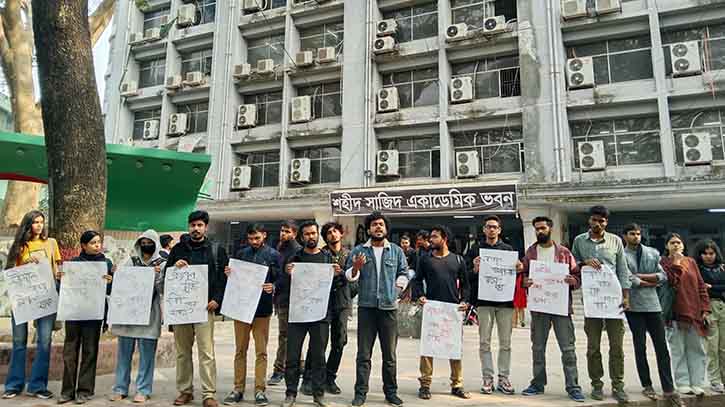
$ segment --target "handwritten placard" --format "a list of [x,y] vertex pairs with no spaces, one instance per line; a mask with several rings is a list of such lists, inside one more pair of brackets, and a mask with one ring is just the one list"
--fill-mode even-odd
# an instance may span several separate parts
[[103,320],[106,301],[106,292],[107,282],[104,277],[107,273],[107,262],[64,262],[62,268],[63,275],[61,282],[57,319],[63,321]]
[[530,311],[566,316],[569,314],[569,286],[565,281],[566,276],[569,274],[568,265],[560,263],[554,263],[531,260],[529,267],[529,277],[533,280],[533,284],[528,290],[528,299],[527,303]]
[[207,312],[208,298],[208,265],[191,265],[186,267],[178,268],[172,266],[166,269],[164,294],[164,324],[169,325],[174,325],[200,323],[208,322],[209,317]]
[[47,260],[41,260],[39,264],[31,263],[4,271],[4,276],[12,309],[14,319],[16,324],[21,324],[56,313],[58,305],[58,299],[51,267]]
[[581,270],[582,278],[582,290],[584,306],[584,313],[587,318],[620,319],[624,318],[621,306],[623,302],[621,287],[617,275],[608,264],[602,264],[600,271],[588,266],[583,266]]
[[229,266],[232,271],[229,275],[222,305],[221,313],[226,316],[232,319],[249,324],[252,323],[262,292],[262,286],[265,282],[269,267],[235,259],[230,259]]
[[478,288],[478,299],[483,300],[501,302],[512,301],[513,299],[516,282],[516,266],[518,259],[518,253],[514,251],[509,251],[486,249],[480,249],[480,262]]
[[324,319],[327,313],[330,291],[334,274],[333,266],[329,264],[305,263],[294,263],[294,270],[291,276],[289,320],[290,323],[315,322]]
[[109,303],[108,324],[129,325],[149,325],[154,286],[156,275],[153,267],[121,267],[114,275],[113,287]]
[[458,310],[459,305],[454,303],[449,303],[429,300],[423,305],[422,328],[420,347],[420,355],[444,359],[459,360],[462,358],[462,346],[463,318],[462,313]]

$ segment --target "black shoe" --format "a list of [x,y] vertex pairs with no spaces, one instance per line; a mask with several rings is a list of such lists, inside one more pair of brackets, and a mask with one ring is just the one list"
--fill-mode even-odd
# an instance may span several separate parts
[[337,395],[341,394],[341,388],[333,381],[326,384],[325,388],[325,392],[326,392],[330,394]]
[[2,398],[5,399],[10,399],[14,398],[20,394],[20,391],[16,390],[7,390],[2,394]]
[[301,387],[300,392],[305,395],[307,396],[311,396],[313,395],[313,391],[312,384],[310,381],[303,381]]
[[51,399],[54,395],[52,392],[46,389],[47,390],[42,390],[34,393],[30,393],[29,395],[40,399],[45,400]]
[[65,404],[74,401],[75,397],[61,394],[61,395],[58,399],[57,404]]
[[364,395],[360,394],[355,394],[354,398],[351,403],[351,407],[361,407],[365,406],[366,398]]
[[601,401],[604,399],[603,389],[600,387],[594,387],[592,390],[591,394],[591,398],[594,400]]
[[418,396],[420,399],[427,400],[431,399],[432,396],[429,388],[427,387],[420,387],[418,392]]
[[284,373],[280,372],[274,372],[268,381],[267,384],[271,386],[278,385],[284,380]]
[[82,404],[86,404],[91,398],[91,396],[84,394],[77,394],[75,400],[75,404],[81,405]]
[[451,393],[452,395],[462,399],[470,399],[471,397],[470,393],[464,391],[463,387],[457,387],[451,389]]
[[231,405],[236,404],[243,400],[243,394],[240,392],[232,390],[225,398],[224,397],[223,404],[227,405]]
[[314,404],[318,407],[327,407],[329,406],[326,401],[323,395],[318,395],[320,396],[314,396],[313,401]]
[[387,395],[386,394],[385,399],[387,403],[394,407],[399,407],[403,406],[403,400],[399,398],[396,394],[390,394],[392,395]]

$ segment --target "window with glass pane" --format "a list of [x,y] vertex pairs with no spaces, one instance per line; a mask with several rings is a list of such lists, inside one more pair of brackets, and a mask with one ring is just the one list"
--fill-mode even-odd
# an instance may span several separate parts
[[341,150],[340,146],[328,146],[309,149],[293,150],[294,158],[309,158],[311,161],[311,184],[339,183],[340,179],[340,162]]
[[452,77],[468,76],[473,78],[474,88],[474,97],[477,99],[482,99],[494,97],[503,97],[520,96],[521,91],[519,65],[518,56],[506,56],[504,57],[490,58],[466,63],[453,65],[452,72]]
[[167,8],[157,10],[144,13],[144,18],[143,29],[144,31],[151,28],[157,28],[161,27],[162,23],[162,17],[166,16],[168,22],[168,17],[171,9]]
[[181,54],[181,71],[182,75],[187,75],[185,73],[197,71],[201,72],[206,76],[211,76],[212,70],[212,49],[206,49],[204,50],[196,51],[184,54]]
[[390,11],[383,13],[383,19],[396,19],[398,26],[396,36],[397,42],[402,43],[424,38],[436,37],[438,33],[438,21],[437,2],[433,1],[411,7]]
[[504,173],[524,173],[524,145],[521,130],[517,128],[498,128],[473,131],[452,133],[455,152],[477,150],[483,174]]
[[240,155],[240,164],[251,166],[251,187],[273,187],[279,185],[279,178],[280,156],[279,151],[273,151],[269,152],[257,152]]
[[662,32],[662,39],[665,62],[665,69],[668,76],[672,75],[671,53],[670,49],[672,44],[683,42],[687,42],[694,41],[698,42],[703,70],[718,70],[725,69],[725,24],[715,24],[698,27],[689,27],[683,30]]
[[592,56],[593,60],[595,81],[597,85],[653,78],[651,51],[651,44],[649,35],[572,46],[567,49],[568,58]]
[[161,108],[156,109],[144,110],[135,112],[134,117],[132,139],[135,140],[143,140],[144,122],[148,120],[161,120]]
[[381,141],[381,150],[398,150],[399,154],[399,173],[401,178],[440,178],[440,144],[438,136],[424,136],[413,139],[398,139]]
[[309,95],[312,99],[313,119],[317,119],[342,115],[342,97],[341,82],[331,82],[329,83],[323,83],[318,85],[298,88],[298,96],[305,96]]
[[408,71],[383,74],[383,83],[384,87],[393,86],[397,87],[400,99],[400,108],[408,108],[429,105],[437,105],[439,96],[438,69],[435,67]]
[[711,137],[711,143],[713,158],[715,160],[721,160],[725,159],[725,124],[723,121],[725,118],[725,111],[711,109],[713,110],[694,110],[671,113],[671,124],[675,141],[676,162],[681,164],[684,163],[682,140],[683,135],[694,133],[709,133]]
[[189,4],[195,4],[196,6],[197,21],[199,21],[199,24],[203,24],[210,23],[215,21],[216,7],[217,0],[184,0],[184,3]]
[[339,55],[343,51],[344,28],[344,24],[341,22],[337,23],[331,23],[299,31],[301,50],[308,50],[316,52],[318,48],[330,47],[334,47]]
[[282,91],[274,92],[251,95],[244,95],[244,104],[255,104],[257,107],[257,126],[261,126],[269,124],[277,124],[281,123],[282,111]]
[[158,59],[147,61],[143,61],[139,62],[139,88],[161,85],[164,84],[165,74],[165,58],[158,58]]
[[579,168],[578,142],[600,140],[604,142],[606,162],[608,166],[616,166],[640,164],[658,163],[662,161],[660,145],[659,120],[657,116],[642,117],[613,120],[603,120],[571,123],[570,127],[573,142],[572,146],[574,154],[574,167]]
[[465,23],[472,28],[481,28],[485,18],[496,16],[496,8],[495,6],[496,0],[451,0],[452,24]]
[[284,60],[284,33],[263,38],[255,39],[250,39],[247,44],[247,62],[255,68],[258,61],[264,59],[273,59],[276,65],[281,65]]
[[208,113],[209,107],[208,102],[204,102],[198,103],[180,105],[177,106],[177,113],[187,113],[188,129],[188,133],[202,133],[207,131],[208,123]]

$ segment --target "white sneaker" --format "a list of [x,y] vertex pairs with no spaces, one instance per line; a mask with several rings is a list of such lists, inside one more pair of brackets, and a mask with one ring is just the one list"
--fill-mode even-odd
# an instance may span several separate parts
[[700,387],[696,386],[692,386],[692,390],[695,395],[697,396],[701,396],[705,395],[705,391]]
[[715,393],[721,394],[725,393],[725,386],[722,385],[724,384],[714,384],[712,385],[711,386],[711,390]]
[[693,388],[692,388],[689,386],[682,386],[678,388],[678,392],[681,394],[688,395],[693,395],[695,394]]

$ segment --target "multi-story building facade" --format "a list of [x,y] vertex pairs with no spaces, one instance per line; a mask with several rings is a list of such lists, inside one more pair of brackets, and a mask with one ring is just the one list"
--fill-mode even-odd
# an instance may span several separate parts
[[504,214],[506,237],[521,247],[534,240],[529,221],[541,213],[552,217],[563,242],[586,228],[585,208],[600,203],[613,209],[610,229],[616,230],[629,220],[643,223],[647,240],[658,246],[667,231],[681,232],[689,242],[705,237],[725,241],[725,218],[716,210],[725,208],[725,98],[725,0],[254,0],[148,0],[142,3],[121,2],[114,21],[106,103],[106,132],[109,142],[209,153],[214,159],[200,206],[212,213],[215,233],[233,242],[240,238],[240,226],[257,220],[274,224],[283,219],[340,219],[354,239],[365,212],[378,207],[394,216],[395,235],[444,222],[460,235],[480,231],[481,217],[489,211]]

